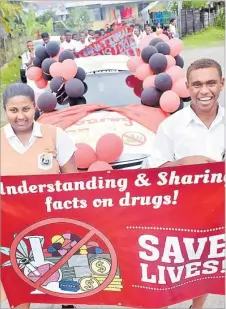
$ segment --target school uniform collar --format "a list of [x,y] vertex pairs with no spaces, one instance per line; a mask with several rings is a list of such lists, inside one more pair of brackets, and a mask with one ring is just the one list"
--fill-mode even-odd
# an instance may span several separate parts
[[[37,137],[41,137],[43,136],[42,133],[40,123],[38,123],[35,121],[34,120],[33,127],[33,128],[31,136]],[[10,124],[7,124],[4,128],[5,137],[8,139],[10,138],[14,138],[17,137],[15,133]]]
[[[192,102],[189,107],[185,108],[186,112],[186,119],[184,119],[185,123],[183,124],[188,125],[192,122],[199,123],[201,123],[201,121],[193,110],[191,106],[192,106]],[[224,109],[219,103],[218,107],[218,111],[215,120],[214,118],[214,123],[215,125],[218,124],[223,121],[224,117]]]

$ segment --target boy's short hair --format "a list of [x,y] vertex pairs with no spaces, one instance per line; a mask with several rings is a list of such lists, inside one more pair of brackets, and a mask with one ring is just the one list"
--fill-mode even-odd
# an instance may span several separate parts
[[189,80],[190,75],[193,70],[195,70],[207,68],[216,68],[219,74],[220,78],[222,78],[222,69],[220,65],[217,61],[216,61],[212,59],[205,58],[194,61],[188,68],[187,71],[187,80]]

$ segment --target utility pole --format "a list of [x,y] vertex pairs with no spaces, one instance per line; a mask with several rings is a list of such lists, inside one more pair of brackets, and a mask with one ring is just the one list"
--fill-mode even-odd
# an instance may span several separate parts
[[178,1],[178,9],[177,13],[178,17],[178,22],[177,20],[178,24],[178,26],[179,34],[178,32],[180,39],[182,35],[182,28],[181,30],[182,26],[181,17],[181,13],[183,1]]

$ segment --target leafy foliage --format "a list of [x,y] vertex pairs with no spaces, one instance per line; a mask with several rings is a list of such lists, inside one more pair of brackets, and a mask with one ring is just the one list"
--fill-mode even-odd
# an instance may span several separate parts
[[22,3],[8,1],[6,0],[1,0],[0,3],[0,22],[3,26],[7,34],[8,33],[11,31],[13,23],[16,21],[19,21],[19,17],[22,11],[23,7]]
[[68,28],[73,31],[82,31],[86,28],[90,28],[92,27],[92,23],[90,20],[90,15],[88,9],[84,8],[77,8],[71,10],[70,13],[68,20],[65,22]]
[[225,29],[225,12],[223,9],[223,11],[219,13],[216,17],[214,21],[214,25],[217,27],[221,27],[221,28]]

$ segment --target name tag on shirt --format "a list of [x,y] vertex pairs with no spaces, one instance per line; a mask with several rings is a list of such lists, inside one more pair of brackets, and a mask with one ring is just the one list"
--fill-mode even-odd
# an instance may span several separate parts
[[52,168],[53,166],[53,154],[51,153],[43,153],[38,156],[38,168],[43,170],[47,170]]

